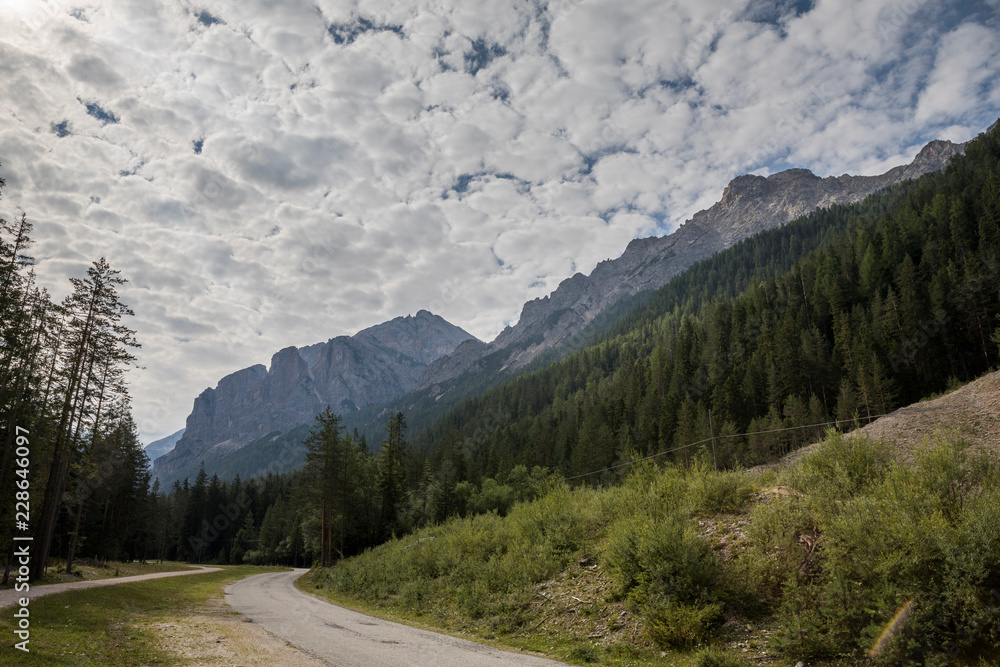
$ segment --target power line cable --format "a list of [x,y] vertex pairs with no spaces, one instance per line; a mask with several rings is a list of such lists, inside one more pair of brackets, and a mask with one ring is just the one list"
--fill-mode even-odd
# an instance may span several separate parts
[[[613,470],[643,461],[652,459],[689,448],[711,442],[712,437],[691,443],[619,464],[601,469],[564,478],[567,481],[589,476],[596,474]],[[812,428],[823,426],[831,426],[843,423],[853,423],[858,420],[852,419],[837,420],[808,425],[797,426],[738,434],[719,435],[713,439],[733,438]],[[872,415],[859,419],[866,419],[869,423],[873,420],[891,414],[886,413],[879,415]]]

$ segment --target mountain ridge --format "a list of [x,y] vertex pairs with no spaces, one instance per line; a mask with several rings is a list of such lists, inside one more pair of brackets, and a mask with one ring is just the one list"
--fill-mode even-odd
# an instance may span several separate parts
[[789,169],[765,177],[749,174],[736,177],[726,187],[718,203],[695,214],[670,235],[632,239],[620,257],[600,262],[589,275],[578,273],[564,280],[551,294],[525,302],[517,323],[507,327],[491,342],[475,349],[469,346],[429,365],[417,387],[423,389],[451,380],[472,369],[486,356],[500,354],[503,358],[498,365],[502,372],[517,370],[580,332],[601,312],[622,298],[660,286],[695,263],[761,231],[783,224],[817,209],[837,204],[855,203],[888,186],[944,167],[951,156],[962,153],[964,145],[944,140],[934,140],[925,145],[910,163],[895,167],[878,176],[817,176],[807,169]]
[[272,356],[269,368],[259,363],[220,378],[215,388],[207,388],[196,398],[183,435],[172,451],[154,461],[153,477],[168,482],[171,475],[200,461],[223,458],[270,432],[287,431],[311,420],[329,404],[340,412],[348,412],[363,406],[384,402],[413,389],[427,364],[468,340],[475,340],[472,335],[425,310],[419,310],[416,315],[401,316],[358,332],[353,336],[340,336],[301,349],[292,346],[281,349]]
[[[964,151],[964,145],[940,140],[928,142],[912,161],[875,176],[818,176],[806,169],[791,169],[766,176],[742,175],[730,181],[717,204],[696,213],[671,234],[633,239],[618,258],[601,261],[589,275],[578,273],[563,280],[551,294],[524,303],[519,319],[487,344],[464,332],[464,337],[430,349],[411,331],[398,328],[400,322],[437,317],[423,310],[358,332],[354,337],[343,336],[302,348],[285,348],[273,356],[270,370],[259,364],[222,378],[217,388],[201,393],[188,420],[188,432],[172,453],[156,461],[154,476],[192,468],[200,454],[208,459],[221,458],[273,431],[285,432],[309,422],[327,405],[347,415],[365,406],[383,406],[380,415],[413,392],[428,394],[433,404],[446,393],[454,393],[441,406],[497,382],[537,360],[559,358],[552,355],[584,345],[588,327],[616,304],[659,287],[694,264],[759,232],[779,226],[820,208],[857,202],[888,186],[943,168],[951,157]],[[216,420],[214,394],[221,393],[228,408],[222,412],[235,415],[236,437],[211,432]],[[288,409],[276,409],[260,394],[279,396]],[[268,419],[254,421],[252,406],[272,411]],[[459,378],[476,376],[465,388],[455,385]],[[371,391],[391,384],[397,391]]]

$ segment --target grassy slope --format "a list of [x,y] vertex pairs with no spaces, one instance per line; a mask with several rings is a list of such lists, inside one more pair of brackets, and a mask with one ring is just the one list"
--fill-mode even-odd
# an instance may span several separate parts
[[733,665],[796,662],[854,664],[863,658],[895,611],[912,599],[908,620],[876,663],[993,664],[1000,656],[1000,596],[991,594],[1000,582],[1000,467],[994,457],[974,453],[960,442],[941,440],[917,453],[914,462],[899,462],[876,441],[836,436],[788,468],[761,473],[713,473],[703,464],[693,470],[645,468],[633,474],[622,486],[599,491],[556,486],[538,500],[516,506],[506,518],[489,515],[457,520],[386,544],[325,571],[311,572],[303,588],[362,608],[492,640],[514,648],[536,649],[571,662],[622,665],[664,664]]
[[170,650],[152,626],[165,623],[178,624],[187,617],[204,613],[209,600],[222,598],[224,586],[250,575],[268,571],[281,571],[288,568],[264,568],[246,566],[187,577],[160,579],[64,593],[33,600],[30,605],[31,623],[30,653],[25,654],[10,647],[17,641],[10,623],[3,623],[0,631],[0,664],[73,666],[78,665],[175,665],[192,663]]

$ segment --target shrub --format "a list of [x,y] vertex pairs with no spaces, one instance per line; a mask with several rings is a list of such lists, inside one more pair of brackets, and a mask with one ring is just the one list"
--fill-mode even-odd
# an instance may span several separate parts
[[675,647],[694,646],[707,640],[722,616],[722,607],[721,603],[705,604],[687,604],[674,602],[663,605],[649,605],[646,611],[647,633],[654,642],[663,647]]
[[689,481],[689,492],[692,512],[708,515],[742,512],[751,498],[753,488],[748,477],[741,472],[716,472],[707,468],[700,468],[691,473]]
[[698,652],[695,656],[694,663],[696,667],[744,667],[748,664],[746,660],[738,654],[724,649],[716,648],[707,648]]
[[830,431],[827,439],[820,447],[804,455],[797,465],[787,472],[789,485],[802,492],[807,492],[818,504],[852,496],[881,481],[887,472],[893,460],[890,450],[881,443],[861,436],[849,437]]
[[746,611],[764,611],[779,603],[784,582],[797,573],[803,563],[805,554],[799,540],[803,534],[811,535],[815,533],[815,520],[806,497],[775,495],[766,502],[756,504],[750,512],[746,531],[748,544],[745,550],[726,566],[727,589],[733,591]]
[[640,516],[612,527],[603,559],[605,569],[616,584],[620,595],[629,595],[640,603],[652,598],[667,598],[685,602],[700,600],[713,588],[720,572],[717,559],[708,543],[687,526],[685,521],[677,517],[655,519]]
[[[849,651],[858,656],[871,647],[893,619],[892,631],[876,657],[885,664],[913,664],[953,660],[962,653],[996,641],[1000,633],[1000,598],[991,595],[1000,583],[1000,495],[1000,476],[995,460],[971,454],[961,442],[939,440],[918,453],[914,465],[899,463],[882,465],[878,445],[860,440],[848,448],[838,443],[839,448],[811,462],[804,460],[799,479],[811,479],[827,497],[825,503],[810,502],[810,514],[823,537],[814,568],[789,572],[781,594],[776,643],[783,651],[803,657],[826,657]],[[817,471],[836,468],[850,476],[838,494]]]

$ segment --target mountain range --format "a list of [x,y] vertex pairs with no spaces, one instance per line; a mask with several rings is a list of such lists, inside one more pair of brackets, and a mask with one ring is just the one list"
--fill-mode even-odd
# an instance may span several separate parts
[[158,458],[172,451],[184,433],[184,429],[180,429],[179,431],[150,443],[144,447],[144,451],[151,461],[155,461]]
[[499,362],[490,365],[508,373],[522,367],[582,332],[598,315],[622,299],[661,286],[693,264],[763,230],[777,227],[821,207],[858,202],[871,194],[889,186],[943,168],[950,157],[961,152],[964,146],[947,141],[934,141],[927,144],[910,164],[897,167],[879,176],[843,176],[822,178],[805,169],[791,169],[768,176],[746,175],[733,179],[724,191],[721,200],[709,209],[698,212],[669,236],[634,239],[619,258],[601,262],[588,277],[579,273],[563,281],[551,295],[525,303],[516,325],[504,329],[489,345],[472,340],[463,344],[454,353],[432,363],[420,380],[418,388],[430,387],[486,365],[482,360],[495,354]]
[[341,336],[305,348],[287,347],[274,354],[269,368],[259,364],[236,372],[221,379],[215,388],[208,388],[197,397],[182,436],[173,450],[154,461],[153,477],[168,483],[201,462],[224,458],[265,435],[284,432],[310,421],[328,405],[340,412],[348,412],[363,406],[384,402],[416,388],[422,374],[431,362],[448,354],[465,341],[474,339],[473,335],[422,309],[414,316],[399,317],[364,330],[352,336]]
[[343,336],[304,348],[287,347],[274,355],[269,369],[259,364],[224,377],[214,389],[207,389],[196,399],[183,436],[173,451],[154,461],[153,476],[165,484],[197,470],[199,462],[224,459],[265,436],[273,439],[309,422],[327,405],[346,415],[367,407],[375,420],[415,402],[417,396],[440,409],[535,364],[582,346],[597,321],[614,316],[615,306],[657,288],[696,263],[761,231],[777,227],[819,208],[853,203],[894,184],[944,168],[949,158],[963,151],[964,144],[932,140],[910,163],[876,176],[842,176],[822,178],[805,169],[791,169],[768,176],[743,175],[730,182],[718,203],[696,214],[670,235],[632,240],[619,258],[599,263],[589,276],[579,273],[563,281],[551,295],[524,303],[519,320],[487,344],[426,310],[374,326],[351,337]]

